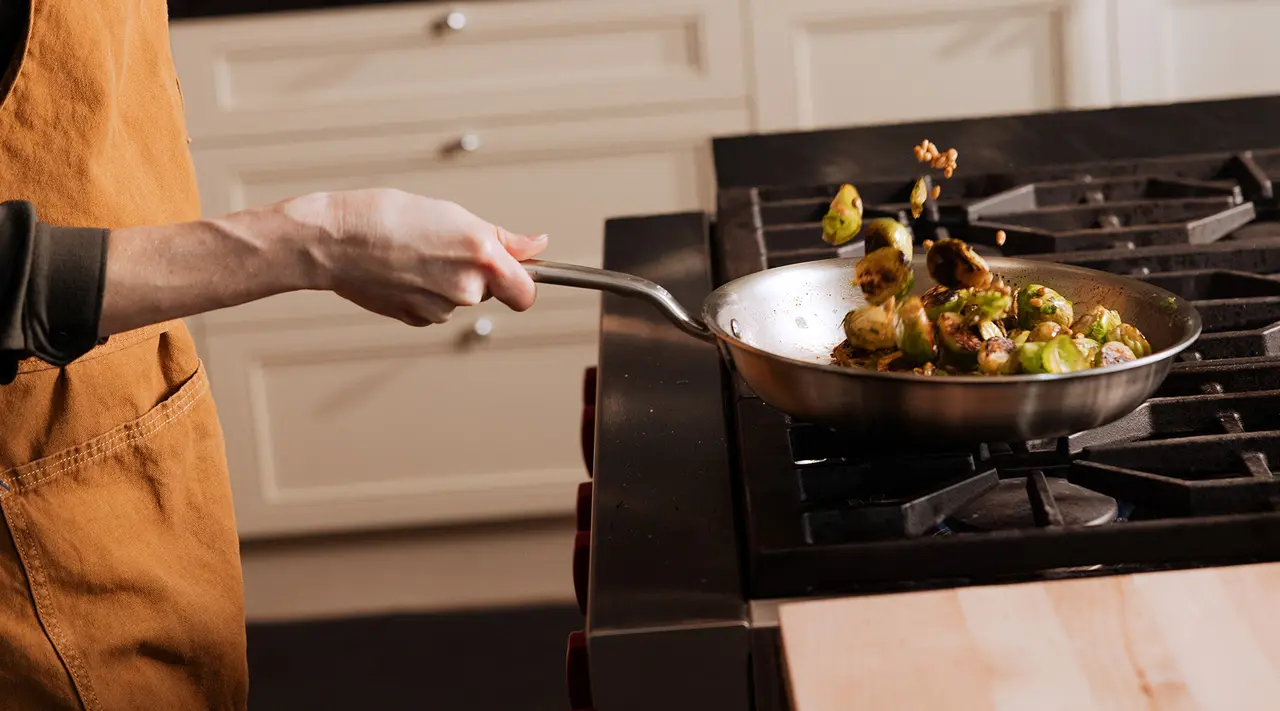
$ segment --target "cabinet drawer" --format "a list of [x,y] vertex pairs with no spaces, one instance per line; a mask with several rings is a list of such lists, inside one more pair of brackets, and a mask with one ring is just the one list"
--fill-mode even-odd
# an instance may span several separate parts
[[[171,32],[175,63],[182,81],[190,134],[195,139],[445,120],[464,120],[722,99],[745,99],[739,3],[720,0],[649,0],[641,4],[607,0],[515,0],[456,4],[426,3],[261,17],[174,22]],[[445,19],[458,19],[450,30]]]
[[[585,477],[578,436],[582,369],[596,360],[598,311],[557,310],[535,319],[500,309],[481,307],[444,325],[415,330],[390,321],[291,329],[208,329],[203,348],[225,435],[240,534],[245,538],[571,514],[575,487]],[[491,318],[487,337],[476,336],[475,325],[479,316]]]
[[[604,120],[476,129],[479,147],[472,152],[447,150],[458,142],[461,131],[390,134],[248,147],[204,149],[193,143],[205,214],[215,215],[311,192],[385,186],[455,201],[481,216],[513,230],[551,235],[545,258],[598,266],[602,258],[604,220],[616,216],[714,208],[714,175],[709,140],[712,135],[745,131],[749,120],[744,109]],[[291,323],[320,318],[376,319],[332,294],[302,291],[204,315],[206,325],[277,320]],[[552,308],[598,305],[597,295],[570,289],[551,287],[542,289],[531,316]]]
[[1105,42],[1111,34],[1108,0],[862,0],[750,0],[756,65],[755,88],[758,128],[762,131],[808,129],[930,120],[1108,105],[1110,101],[1110,76]]

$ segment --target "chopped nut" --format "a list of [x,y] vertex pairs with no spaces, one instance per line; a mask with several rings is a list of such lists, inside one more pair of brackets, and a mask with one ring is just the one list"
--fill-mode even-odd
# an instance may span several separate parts
[[940,194],[941,190],[941,186],[934,186],[931,192],[932,199],[937,200]]
[[1034,297],[1028,300],[1028,304],[1034,308],[1039,308],[1043,303],[1042,299],[1038,297]]
[[995,235],[995,238],[997,245],[1002,246],[1004,245],[1007,237],[1006,232],[1002,230],[998,230]]

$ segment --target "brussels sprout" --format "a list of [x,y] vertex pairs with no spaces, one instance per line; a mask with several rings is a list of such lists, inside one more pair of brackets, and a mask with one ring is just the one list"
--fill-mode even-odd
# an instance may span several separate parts
[[926,264],[930,276],[939,284],[953,288],[971,287],[980,289],[989,286],[992,280],[991,272],[985,260],[961,240],[950,238],[945,238],[934,243],[927,253]]
[[1106,367],[1138,359],[1133,351],[1123,343],[1118,341],[1110,341],[1101,346],[1095,360],[1096,367]]
[[1018,329],[1015,329],[1008,332],[1010,338],[1016,346],[1021,346],[1029,341],[1030,331]]
[[980,338],[984,341],[995,338],[1002,338],[1006,335],[995,322],[988,320],[983,320],[978,323],[978,333]]
[[1012,374],[1018,371],[1020,364],[1018,358],[1014,357],[1017,347],[1011,339],[1000,337],[996,337],[984,341],[978,351],[977,360],[979,370],[985,374],[992,375]]
[[881,305],[869,304],[849,312],[842,321],[842,326],[849,344],[853,348],[870,351],[893,348],[896,344],[894,334],[895,300],[891,297]]
[[1073,320],[1072,304],[1057,292],[1042,285],[1031,284],[1019,291],[1017,299],[1017,314],[1022,328],[1030,329],[1045,321],[1053,322],[1063,327],[1069,327]]
[[999,320],[1004,318],[1012,305],[1012,300],[1009,295],[990,290],[968,290],[968,294],[964,298],[964,304],[961,313],[971,320]]
[[961,315],[951,312],[945,312],[939,316],[936,323],[941,354],[949,364],[962,368],[972,368],[976,363],[977,353],[983,341],[974,328],[967,326]]
[[1047,342],[1064,333],[1063,327],[1056,323],[1051,321],[1044,321],[1035,325],[1029,332],[1028,341]]
[[936,285],[925,292],[921,298],[929,320],[936,320],[941,313],[948,312],[958,313],[962,311],[968,294],[968,290],[955,290],[942,285]]
[[911,232],[899,222],[890,218],[875,218],[866,222],[863,229],[864,250],[867,255],[886,247],[897,248],[904,256],[908,264],[913,257],[913,237]]
[[924,205],[927,198],[927,187],[924,177],[918,179],[914,185],[910,194],[910,205],[913,218],[919,218],[923,212]]
[[837,246],[847,243],[857,235],[862,226],[863,204],[860,196],[854,186],[844,183],[830,204],[828,211],[822,220],[824,242]]
[[1073,344],[1079,349],[1088,363],[1093,364],[1097,362],[1098,357],[1101,347],[1100,343],[1092,339],[1075,334],[1072,339]]
[[911,289],[914,284],[914,273],[909,262],[899,249],[891,247],[884,247],[869,253],[858,262],[855,271],[856,282],[871,305],[880,304],[891,298],[903,298]]
[[898,311],[895,327],[895,338],[897,346],[913,364],[920,365],[933,361],[937,356],[937,347],[934,326],[927,316],[921,298],[913,296],[905,300]]
[[1073,372],[1089,368],[1090,364],[1068,336],[1063,335],[1046,342],[1028,342],[1018,349],[1019,361],[1024,372],[1036,374],[1052,373],[1056,374]]
[[1138,359],[1151,354],[1152,350],[1150,345],[1142,333],[1134,326],[1130,324],[1122,324],[1106,334],[1106,341],[1124,343]]
[[1107,334],[1122,324],[1121,318],[1118,312],[1108,309],[1101,305],[1097,305],[1073,323],[1070,329],[1076,334],[1080,334],[1100,343],[1106,340]]

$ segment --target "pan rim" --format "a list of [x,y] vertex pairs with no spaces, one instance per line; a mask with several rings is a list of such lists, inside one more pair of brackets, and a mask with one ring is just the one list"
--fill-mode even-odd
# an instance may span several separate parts
[[[1189,301],[1160,287],[1126,276],[1080,266],[1057,263],[1047,260],[1004,257],[985,257],[993,271],[999,271],[1001,265],[1016,267],[1035,263],[1066,273],[1073,273],[1081,277],[1110,282],[1127,291],[1134,291],[1140,288],[1156,295],[1160,300],[1172,304],[1171,319],[1183,318],[1187,326],[1185,335],[1171,346],[1121,365],[1057,374],[1022,374],[995,376],[979,375],[949,375],[944,377],[920,375],[913,372],[885,372],[839,366],[821,362],[804,360],[780,354],[749,344],[721,328],[717,318],[717,304],[725,295],[769,274],[810,269],[816,266],[847,266],[851,273],[859,258],[835,257],[770,268],[737,278],[720,286],[704,299],[701,314],[703,322],[718,340],[755,355],[782,361],[810,370],[836,373],[844,377],[876,379],[929,384],[941,387],[958,383],[996,388],[1003,384],[1060,382],[1106,376],[1144,368],[1166,360],[1171,360],[1198,340],[1202,334],[1203,324],[1199,313]],[[916,254],[913,263],[922,261],[923,257]]]

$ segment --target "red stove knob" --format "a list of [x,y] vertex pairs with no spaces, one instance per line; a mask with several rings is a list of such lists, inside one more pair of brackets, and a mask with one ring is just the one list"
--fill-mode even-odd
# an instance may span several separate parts
[[591,522],[591,511],[593,484],[590,480],[579,484],[577,491],[576,510],[577,531],[585,532],[590,530]]
[[589,676],[588,653],[585,633],[581,631],[575,631],[569,634],[566,655],[566,680],[571,709],[580,710],[592,709],[593,704],[591,693]]
[[598,375],[598,366],[590,366],[585,369],[584,374],[583,404],[593,406],[596,401],[596,394]]
[[577,603],[581,613],[586,614],[588,595],[588,591],[590,556],[590,533],[586,531],[579,531],[575,535],[572,565],[573,584]]
[[581,448],[584,461],[589,477],[593,475],[595,416],[595,411],[598,370],[596,366],[587,367],[584,373],[583,398],[583,411],[581,425]]
[[595,406],[584,406],[581,425],[581,445],[583,460],[589,477],[593,477],[594,453]]

